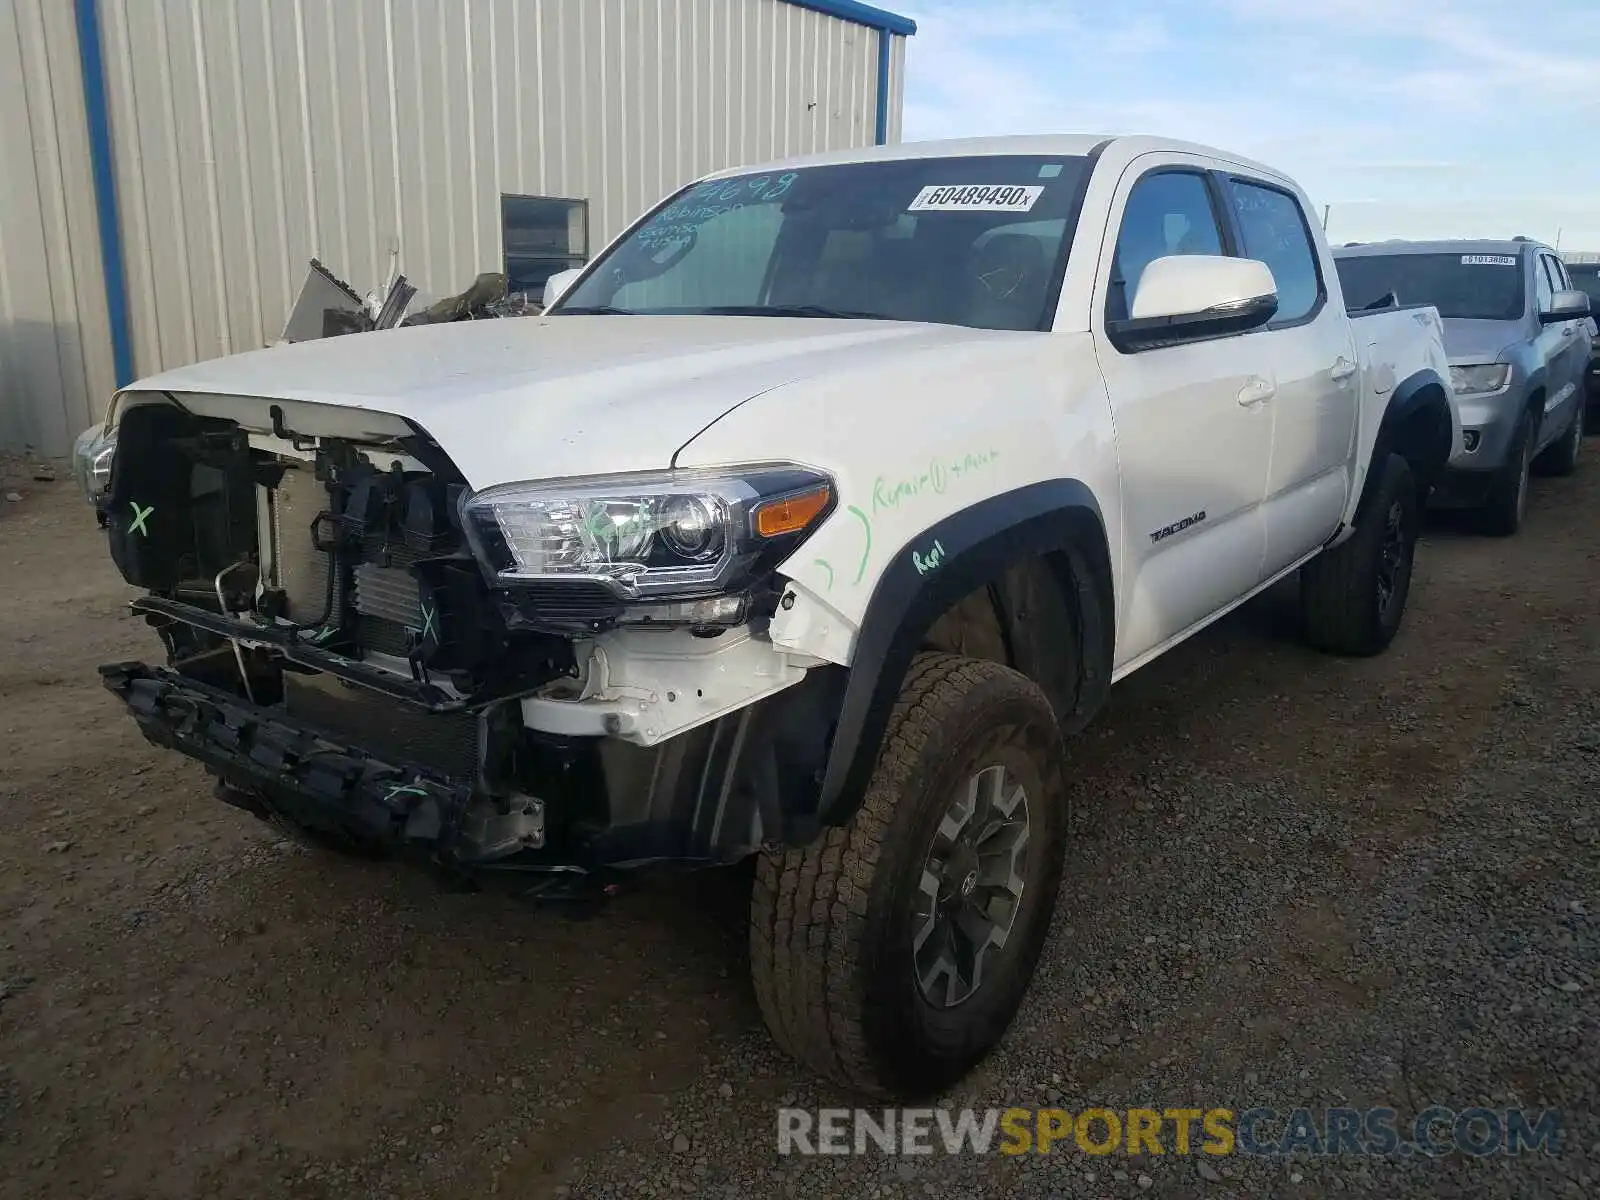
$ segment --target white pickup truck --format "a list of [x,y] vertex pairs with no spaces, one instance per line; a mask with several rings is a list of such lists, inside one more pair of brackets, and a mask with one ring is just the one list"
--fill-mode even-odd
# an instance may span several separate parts
[[863,149],[719,175],[690,185],[643,216],[559,292],[547,315],[366,334],[250,353],[172,371],[122,390],[107,420],[118,438],[106,503],[111,553],[167,647],[167,664],[101,668],[150,739],[205,763],[222,798],[338,849],[413,852],[454,876],[555,896],[649,865],[758,862],[749,927],[756,992],[777,1041],[820,1072],[867,1091],[910,1096],[948,1085],[995,1045],[1021,1001],[1052,916],[1068,835],[1066,742],[1096,713],[1113,683],[1296,570],[1308,639],[1333,653],[1376,654],[1396,635],[1410,583],[1420,499],[1460,439],[1434,310],[1347,315],[1330,254],[1301,190],[1274,170],[1212,149],[1154,139],[1058,136]]

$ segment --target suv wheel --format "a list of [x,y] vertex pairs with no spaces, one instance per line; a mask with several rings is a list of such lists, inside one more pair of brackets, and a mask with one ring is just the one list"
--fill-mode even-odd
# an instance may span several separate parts
[[1314,558],[1301,569],[1301,618],[1307,641],[1330,654],[1368,656],[1383,652],[1398,631],[1408,598],[1420,517],[1416,483],[1406,459],[1391,453],[1374,469],[1379,471],[1351,536],[1343,544]]
[[1048,930],[1063,867],[1067,822],[1058,724],[1044,693],[1023,675],[1002,665],[940,652],[917,657],[896,706],[864,801],[852,821],[807,846],[763,853],[758,862],[750,925],[753,985],[767,1024],[782,1047],[816,1071],[845,1086],[876,1094],[907,1097],[933,1093],[960,1078],[997,1044],[1020,1005]]
[[1519,531],[1525,515],[1530,471],[1536,438],[1534,412],[1529,408],[1520,418],[1503,466],[1491,485],[1487,500],[1480,511],[1480,522],[1484,532],[1494,536],[1511,536]]
[[1542,473],[1557,476],[1568,476],[1575,471],[1582,447],[1585,430],[1585,417],[1584,404],[1576,404],[1573,417],[1566,432],[1559,441],[1542,453],[1534,464]]

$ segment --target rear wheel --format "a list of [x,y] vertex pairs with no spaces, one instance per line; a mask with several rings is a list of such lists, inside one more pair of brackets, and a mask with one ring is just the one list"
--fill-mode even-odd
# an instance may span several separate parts
[[1389,454],[1382,464],[1373,464],[1378,474],[1351,536],[1338,546],[1310,561],[1301,571],[1301,616],[1306,639],[1321,650],[1342,655],[1368,656],[1383,652],[1398,631],[1409,594],[1419,522],[1417,487],[1408,463],[1399,455]]
[[1487,500],[1480,511],[1480,523],[1485,533],[1495,536],[1511,536],[1519,531],[1525,515],[1530,471],[1536,437],[1533,409],[1524,412],[1518,423],[1503,466],[1490,487]]
[[1585,405],[1577,404],[1573,417],[1566,432],[1559,440],[1540,455],[1535,464],[1542,473],[1557,476],[1567,476],[1575,471],[1582,447],[1585,430]]
[[1022,674],[992,662],[930,652],[916,659],[893,714],[866,796],[853,821],[808,846],[763,853],[758,862],[750,926],[753,983],[766,1022],[781,1046],[812,1069],[846,1086],[881,1095],[917,1097],[955,1082],[997,1044],[1018,1009],[1047,933],[1063,866],[1067,823],[1058,725],[1045,695]]

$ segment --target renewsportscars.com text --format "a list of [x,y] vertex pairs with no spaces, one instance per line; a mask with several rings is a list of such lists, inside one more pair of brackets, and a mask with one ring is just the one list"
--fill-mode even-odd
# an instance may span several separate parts
[[776,1114],[779,1155],[925,1154],[987,1154],[1188,1155],[1276,1157],[1294,1156],[1437,1157],[1458,1153],[1476,1157],[1560,1152],[1561,1114],[1555,1110],[1466,1108],[1458,1110],[1436,1104],[1405,1120],[1393,1107],[1302,1109],[1281,1113],[1262,1107],[1237,1112],[1226,1108],[1088,1108],[1075,1113],[1061,1108],[957,1109],[912,1108],[872,1110],[780,1108]]

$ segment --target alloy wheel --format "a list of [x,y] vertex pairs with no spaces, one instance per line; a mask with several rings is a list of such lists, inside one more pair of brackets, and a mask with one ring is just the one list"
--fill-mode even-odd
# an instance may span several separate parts
[[971,997],[982,986],[988,954],[1004,947],[1017,919],[1025,886],[1030,805],[1025,791],[1001,765],[991,765],[971,776],[960,788],[936,829],[919,881],[913,923],[913,967],[921,995],[935,1008],[953,1008]]

